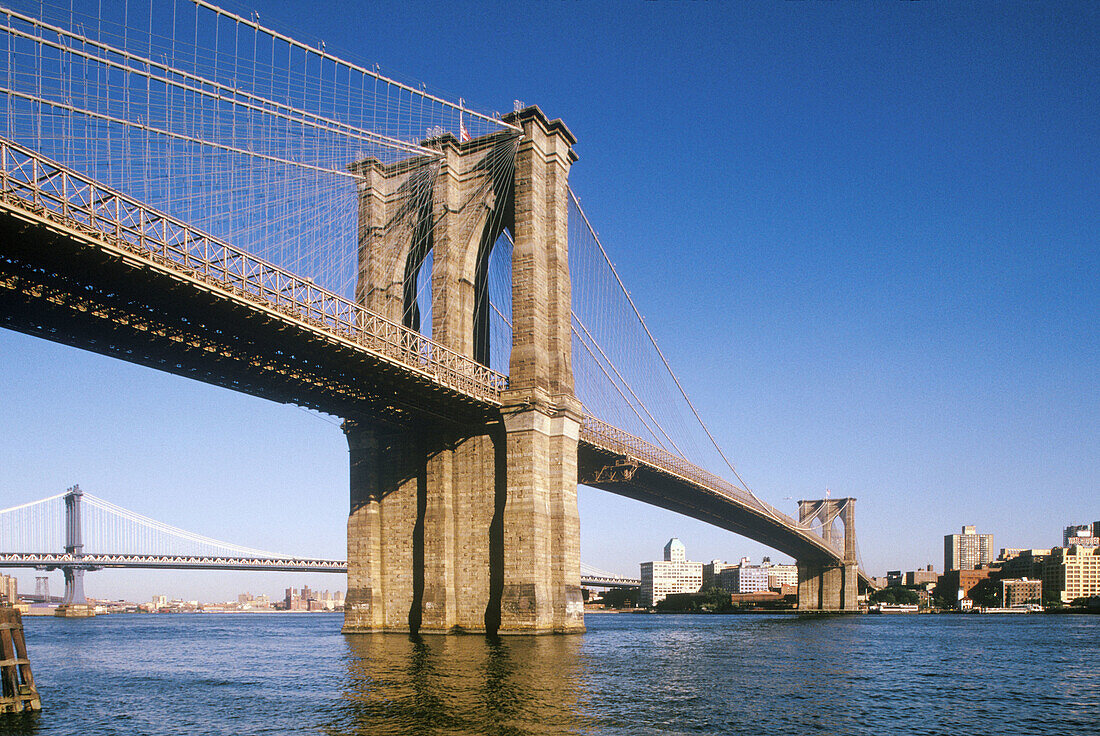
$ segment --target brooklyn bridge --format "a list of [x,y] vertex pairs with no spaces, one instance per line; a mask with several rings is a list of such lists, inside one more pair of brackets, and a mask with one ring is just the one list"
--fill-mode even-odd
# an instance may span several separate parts
[[[520,102],[502,116],[427,93],[202,1],[150,5],[140,15],[86,17],[69,6],[0,9],[6,67],[0,77],[4,108],[0,144],[0,326],[265,398],[340,416],[350,452],[345,632],[382,631],[536,633],[584,630],[577,485],[582,484],[681,513],[765,544],[798,560],[801,610],[852,611],[866,577],[859,563],[852,498],[803,500],[794,519],[759,498],[740,478],[662,353],[569,182],[577,142],[566,123]],[[4,555],[69,554],[57,567],[93,568],[97,561],[75,559],[71,535],[62,549],[0,549]],[[252,555],[258,566],[276,558]]]

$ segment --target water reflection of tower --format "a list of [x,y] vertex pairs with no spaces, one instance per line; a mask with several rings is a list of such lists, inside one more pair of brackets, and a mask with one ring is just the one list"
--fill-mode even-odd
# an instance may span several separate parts
[[580,686],[585,680],[580,653],[580,637],[519,636],[515,637],[451,636],[415,638],[377,634],[348,637],[348,675],[343,698],[333,713],[337,721],[324,730],[329,733],[352,734],[403,733],[431,734],[542,733],[552,734],[583,732],[592,725],[582,706],[587,695]]

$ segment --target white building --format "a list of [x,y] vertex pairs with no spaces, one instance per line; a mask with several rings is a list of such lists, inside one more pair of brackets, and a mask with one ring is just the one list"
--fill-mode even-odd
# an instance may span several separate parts
[[750,565],[747,557],[739,565],[723,570],[719,577],[721,588],[732,593],[741,594],[767,591],[769,584],[768,568],[761,565]]
[[1092,546],[1075,545],[1069,548],[1052,548],[1050,557],[1045,561],[1043,569],[1043,589],[1047,591],[1058,592],[1062,601],[1068,603],[1078,598],[1100,595],[1100,547]]
[[640,605],[644,607],[652,607],[672,593],[695,593],[701,591],[703,578],[703,563],[686,561],[686,549],[679,539],[673,538],[664,547],[664,560],[640,563]]
[[993,558],[993,534],[977,534],[974,526],[968,525],[962,527],[962,534],[945,535],[944,540],[945,549],[944,558],[944,572],[955,570],[969,570],[974,569],[981,565],[989,564]]
[[785,585],[790,586],[798,586],[798,570],[797,565],[791,564],[780,564],[764,563],[768,570],[769,584],[769,588],[778,589]]

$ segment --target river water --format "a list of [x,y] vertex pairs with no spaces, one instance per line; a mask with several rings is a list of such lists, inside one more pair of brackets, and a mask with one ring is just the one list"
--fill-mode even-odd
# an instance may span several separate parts
[[332,614],[105,615],[91,620],[24,618],[32,665],[45,708],[31,718],[0,716],[0,733],[97,736],[152,734],[617,734],[1088,734],[1100,734],[1100,616],[860,616],[817,618],[786,616],[588,615],[585,635],[541,637],[434,636],[415,641],[400,635],[340,635],[341,616]]

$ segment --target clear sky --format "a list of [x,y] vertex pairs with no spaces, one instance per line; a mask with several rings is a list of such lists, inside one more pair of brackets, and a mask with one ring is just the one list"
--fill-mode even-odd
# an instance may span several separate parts
[[[856,522],[864,561],[872,574],[931,563],[942,570],[942,537],[968,523],[993,534],[996,547],[1058,545],[1064,525],[1100,519],[1100,57],[1100,4],[1055,2],[785,3],[659,2],[566,3],[252,2],[264,22],[340,54],[483,109],[508,111],[517,98],[565,121],[579,140],[571,180],[655,335],[745,480],[762,498],[793,514],[793,500],[832,494],[858,497]],[[78,483],[89,492],[162,521],[244,545],[315,556],[343,557],[348,496],[346,443],[334,420],[6,331],[0,331],[0,507],[40,498]],[[690,560],[758,558],[767,550],[736,535],[598,491],[581,489],[582,559],[598,567],[633,574],[674,535],[684,540]],[[322,576],[98,572],[87,578],[88,594],[146,599],[154,593],[219,600],[245,590],[275,594],[288,586],[343,587],[342,579]],[[19,573],[21,588],[33,590],[33,573]]]

